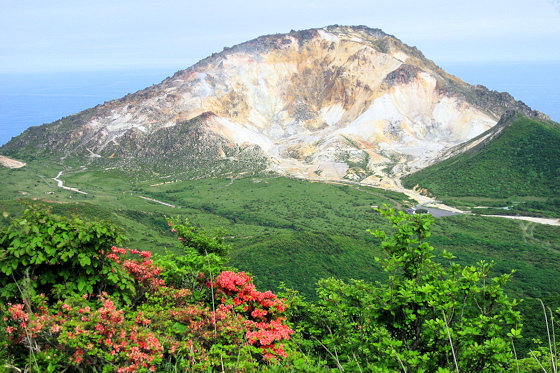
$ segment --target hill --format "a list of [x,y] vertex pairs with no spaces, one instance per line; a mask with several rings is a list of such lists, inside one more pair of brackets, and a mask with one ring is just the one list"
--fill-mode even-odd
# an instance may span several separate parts
[[[522,207],[540,206],[544,210],[555,211],[559,208],[557,198],[560,188],[560,127],[557,123],[540,121],[511,113],[505,117],[492,129],[488,131],[486,140],[479,143],[471,149],[403,178],[403,186],[410,188],[419,187],[441,199],[448,201],[465,201],[470,200],[474,203],[488,202],[493,199],[503,206],[514,201],[526,203]],[[544,206],[543,201],[548,201],[549,207]]]

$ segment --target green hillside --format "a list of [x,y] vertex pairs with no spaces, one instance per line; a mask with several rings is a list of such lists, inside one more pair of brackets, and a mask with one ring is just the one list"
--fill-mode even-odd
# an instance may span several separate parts
[[[376,278],[374,255],[379,255],[374,247],[375,239],[365,230],[381,228],[385,222],[371,207],[387,204],[401,209],[412,204],[404,195],[377,189],[340,184],[313,183],[299,180],[267,176],[240,178],[224,178],[176,181],[161,175],[145,174],[142,181],[137,181],[116,170],[70,170],[61,177],[68,186],[75,187],[89,194],[82,194],[58,188],[51,178],[59,174],[56,166],[32,162],[22,169],[0,168],[3,187],[0,191],[0,208],[16,214],[24,208],[17,200],[31,201],[36,200],[51,202],[56,212],[67,215],[75,213],[93,217],[113,220],[127,231],[131,247],[156,252],[174,248],[175,244],[166,224],[165,216],[186,216],[196,225],[209,229],[222,228],[233,247],[232,257],[237,267],[253,272],[264,287],[275,288],[282,281],[308,294],[312,294],[317,279],[333,275],[349,278]],[[527,279],[532,289],[539,281],[533,267],[538,257],[521,254],[532,250],[537,242],[545,249],[547,241],[556,251],[560,246],[558,228],[543,226],[529,229],[535,238],[527,239],[528,232],[521,223],[501,220],[488,224],[490,218],[466,216],[440,218],[434,229],[438,230],[438,247],[460,254],[459,259],[465,262],[473,262],[481,258],[499,260],[519,250],[518,258],[529,261],[514,266],[527,266]],[[557,283],[552,280],[536,287],[542,289]],[[150,198],[173,206],[164,205],[144,198]],[[554,255],[548,262],[555,263]],[[541,268],[544,274],[550,269]]]
[[[184,216],[194,225],[208,231],[219,229],[224,232],[225,241],[233,247],[230,256],[232,266],[252,273],[259,288],[277,290],[282,282],[313,300],[318,279],[331,277],[385,282],[385,276],[375,257],[383,256],[378,239],[368,233],[368,229],[389,229],[387,221],[372,208],[386,204],[399,210],[414,204],[402,194],[354,185],[317,183],[263,174],[249,177],[181,180],[153,173],[132,176],[114,169],[91,170],[81,169],[68,170],[60,177],[66,184],[89,194],[83,194],[59,188],[53,178],[60,172],[59,166],[35,161],[20,169],[0,168],[0,209],[17,216],[24,210],[24,203],[46,203],[53,206],[53,212],[64,215],[81,215],[89,219],[109,219],[124,230],[129,238],[128,247],[160,253],[169,251],[178,254],[176,237],[169,231],[165,217]],[[500,273],[516,272],[507,289],[509,293],[521,298],[546,298],[551,308],[560,306],[558,269],[560,265],[560,227],[474,215],[458,215],[436,219],[429,242],[440,252],[446,250],[454,254],[461,265],[473,265],[481,260],[496,262],[495,270]],[[525,302],[527,315],[539,311],[540,304]],[[10,219],[2,219],[1,224],[8,224]],[[538,338],[540,332],[531,335]]]
[[[55,212],[67,215],[74,214],[112,220],[126,231],[130,247],[162,253],[167,249],[174,251],[177,244],[166,223],[166,216],[185,216],[194,224],[207,230],[220,229],[225,232],[226,239],[234,248],[231,255],[235,267],[254,273],[260,286],[275,289],[282,282],[312,297],[317,279],[331,276],[372,280],[381,279],[374,257],[379,255],[378,241],[365,230],[386,228],[386,222],[372,207],[385,205],[401,209],[413,204],[402,194],[354,185],[315,183],[300,180],[269,176],[170,181],[168,177],[146,174],[143,181],[136,181],[116,170],[70,170],[61,177],[67,185],[89,193],[82,194],[58,188],[52,178],[59,172],[53,165],[32,163],[21,169],[0,168],[3,187],[0,191],[0,208],[16,215],[25,208],[17,199],[29,202],[43,201],[52,204]],[[463,264],[472,264],[481,259],[497,261],[499,270],[505,273],[514,268],[519,270],[519,278],[514,281],[516,293],[520,295],[543,296],[560,288],[560,281],[555,274],[560,262],[560,232],[558,227],[477,216],[451,216],[437,220],[432,241],[437,248],[452,251]]]
[[406,177],[402,182],[406,187],[411,188],[417,185],[427,189],[439,198],[450,197],[474,197],[509,198],[514,196],[551,197],[557,196],[560,191],[560,126],[555,123],[545,123],[519,116],[511,119],[510,123],[505,124],[506,128],[493,140],[478,146],[465,153],[458,155]]

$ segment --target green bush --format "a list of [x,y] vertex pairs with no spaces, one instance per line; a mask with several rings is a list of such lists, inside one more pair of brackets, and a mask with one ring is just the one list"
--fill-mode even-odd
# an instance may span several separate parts
[[390,220],[394,228],[393,236],[380,231],[371,231],[376,236],[383,239],[382,246],[387,256],[379,261],[388,276],[388,282],[374,284],[363,281],[344,282],[336,279],[326,279],[319,282],[318,292],[320,300],[315,304],[301,303],[296,325],[304,340],[304,344],[332,366],[344,370],[422,372],[502,372],[513,364],[512,340],[520,337],[520,315],[514,308],[517,302],[504,294],[503,285],[511,278],[510,274],[489,278],[491,264],[482,262],[475,266],[462,267],[454,263],[451,253],[443,252],[443,258],[449,262],[444,265],[434,261],[433,247],[423,241],[429,236],[433,218],[429,215],[409,215],[389,209],[379,211]]
[[130,301],[135,293],[133,281],[115,262],[107,258],[113,246],[121,243],[124,239],[121,231],[115,226],[105,221],[85,221],[80,218],[67,218],[51,213],[49,209],[30,206],[20,218],[12,220],[10,225],[0,231],[0,278],[0,299],[12,301],[21,298],[23,289],[34,294],[43,293],[53,300],[61,300],[67,297],[84,294],[100,295],[104,291]]

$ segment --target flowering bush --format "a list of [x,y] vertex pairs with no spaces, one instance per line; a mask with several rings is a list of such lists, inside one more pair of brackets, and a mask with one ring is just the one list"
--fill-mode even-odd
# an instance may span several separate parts
[[234,306],[234,310],[245,317],[244,325],[247,329],[246,336],[248,343],[259,348],[263,351],[263,357],[268,360],[287,356],[282,345],[276,342],[290,339],[290,335],[294,332],[285,323],[285,318],[277,316],[286,310],[285,300],[278,299],[271,291],[261,292],[257,291],[250,276],[243,272],[237,273],[230,271],[224,271],[217,278],[215,284],[217,297],[221,295],[221,305]]
[[47,351],[67,357],[67,365],[73,367],[104,365],[110,364],[117,367],[116,372],[136,372],[144,369],[155,370],[156,365],[161,361],[163,348],[157,336],[145,326],[151,322],[137,314],[133,318],[125,316],[125,311],[116,307],[113,301],[102,294],[99,298],[101,305],[96,309],[63,303],[57,307],[50,310],[45,306],[39,307],[39,312],[29,313],[23,311],[23,304],[10,305],[7,320],[19,323],[16,327],[6,327],[10,340],[17,344],[22,344],[34,352]]
[[55,301],[47,295],[24,291],[19,302],[6,303],[2,310],[3,331],[7,337],[4,345],[14,364],[49,372],[66,370],[116,372],[137,372],[163,370],[170,366],[191,371],[205,371],[213,369],[241,371],[278,360],[286,356],[282,343],[289,339],[293,332],[285,323],[285,318],[281,316],[286,308],[285,302],[271,292],[257,292],[250,276],[243,272],[223,271],[215,276],[196,273],[188,283],[198,283],[197,292],[205,287],[207,294],[202,300],[214,299],[216,302],[205,302],[193,295],[193,290],[167,285],[161,268],[150,252],[114,247],[101,250],[96,258],[110,268],[108,276],[122,275],[134,284],[134,290],[128,298],[101,291],[95,294],[87,292],[80,296],[71,296]]
[[[104,366],[109,364],[116,367],[116,372],[135,372],[145,369],[155,370],[163,355],[163,347],[160,341],[161,337],[148,328],[151,322],[138,311],[130,312],[118,307],[115,301],[105,292],[94,298],[87,294],[80,298],[69,298],[49,307],[46,296],[42,295],[32,301],[26,300],[19,304],[9,304],[4,320],[9,325],[5,328],[10,344],[24,346],[32,353],[42,352],[67,357],[65,365],[74,367],[89,366]],[[139,252],[113,247],[106,257],[120,264],[137,281],[138,287],[153,291],[164,284],[156,277],[158,270],[148,258],[152,255],[146,252]],[[140,254],[141,259],[123,259],[124,254]]]

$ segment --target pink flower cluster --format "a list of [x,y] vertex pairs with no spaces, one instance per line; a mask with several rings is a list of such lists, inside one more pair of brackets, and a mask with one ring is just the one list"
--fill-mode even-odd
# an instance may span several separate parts
[[[128,249],[115,247],[111,247],[112,253],[107,254],[108,258],[122,265],[128,273],[132,275],[137,282],[142,285],[148,290],[151,291],[165,284],[163,280],[156,277],[160,274],[161,269],[155,265],[151,259],[152,253],[147,251],[141,251],[134,249]],[[138,254],[145,259],[141,260],[123,259],[118,255],[125,255],[128,254]]]
[[[262,292],[257,291],[255,286],[252,282],[251,277],[244,272],[240,272],[224,271],[218,276],[214,285],[217,289],[217,293],[233,296],[232,300],[236,306],[245,305],[245,311],[256,311],[254,318],[262,317],[268,314],[268,310],[281,312],[285,312],[286,306],[283,300],[278,299],[276,295],[270,291]],[[259,311],[255,307],[262,307]]]
[[[294,331],[285,324],[285,318],[279,315],[286,310],[285,301],[269,291],[261,292],[257,291],[251,277],[243,272],[223,271],[210,286],[222,302],[212,311],[203,303],[193,301],[191,290],[168,287],[160,277],[161,270],[152,260],[149,252],[114,247],[103,255],[123,267],[135,280],[137,287],[151,295],[141,298],[137,309],[126,310],[118,307],[114,300],[104,292],[98,296],[87,295],[49,308],[45,296],[35,304],[8,304],[8,311],[4,320],[8,325],[5,330],[11,343],[67,356],[68,365],[81,369],[94,364],[108,364],[114,366],[118,373],[156,370],[163,357],[178,353],[200,362],[201,369],[208,370],[220,362],[211,360],[227,355],[217,355],[212,351],[216,345],[243,347],[252,346],[258,347],[264,360],[273,360],[287,355],[281,342],[289,340]],[[133,259],[130,255],[138,255],[142,258]],[[225,351],[234,351],[227,347]]]
[[279,299],[271,291],[263,292],[258,292],[250,277],[244,272],[223,271],[216,279],[214,285],[218,295],[222,294],[221,300],[222,304],[232,303],[246,315],[244,325],[247,329],[246,336],[248,343],[263,350],[263,357],[268,360],[281,356],[287,356],[280,341],[289,340],[294,331],[285,324],[285,318],[276,316],[277,314],[286,311],[285,300]]
[[[144,327],[147,321],[139,315],[135,318],[136,322],[126,319],[124,310],[117,309],[113,301],[104,294],[99,297],[102,306],[97,308],[73,306],[67,303],[62,304],[58,313],[51,313],[45,312],[31,314],[24,311],[24,304],[11,305],[9,309],[10,318],[4,321],[21,321],[18,328],[9,326],[6,331],[12,341],[29,346],[35,344],[40,339],[43,344],[43,349],[55,349],[66,353],[70,358],[70,363],[76,366],[91,364],[94,359],[101,356],[107,361],[120,367],[116,372],[135,372],[141,369],[155,370],[157,364],[163,355],[163,347],[156,335]],[[88,351],[95,351],[97,356],[93,357],[88,355]]]
[[[3,319],[9,323],[6,332],[11,342],[31,348],[39,345],[44,352],[51,349],[63,352],[69,356],[70,363],[77,366],[90,363],[101,355],[103,359],[119,366],[118,372],[133,372],[143,368],[155,369],[155,362],[162,357],[163,347],[157,336],[145,327],[152,322],[140,313],[128,318],[123,309],[118,309],[113,301],[104,292],[99,298],[103,304],[95,309],[90,305],[80,307],[65,303],[60,305],[58,312],[48,307],[44,298],[37,312],[32,312],[31,307],[24,304],[9,305],[8,316]],[[162,270],[151,261],[151,252],[112,247],[110,253],[102,253],[108,258],[121,265],[145,291],[155,291],[164,284],[163,280],[157,277]],[[139,255],[141,259],[121,258],[126,254]],[[90,357],[86,351],[96,350],[96,357]],[[91,299],[89,295],[84,295],[83,300]]]

